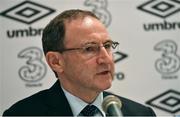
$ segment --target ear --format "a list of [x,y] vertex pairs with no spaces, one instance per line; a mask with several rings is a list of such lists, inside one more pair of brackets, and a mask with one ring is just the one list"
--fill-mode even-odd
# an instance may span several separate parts
[[51,68],[52,70],[58,73],[62,73],[63,71],[63,59],[60,53],[56,52],[50,52],[46,53],[46,60],[48,64]]

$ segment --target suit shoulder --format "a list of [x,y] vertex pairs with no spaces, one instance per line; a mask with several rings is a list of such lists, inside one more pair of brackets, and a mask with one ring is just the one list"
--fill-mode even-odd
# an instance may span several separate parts
[[28,97],[21,100],[12,105],[12,106],[3,113],[3,116],[14,115],[37,115],[37,113],[41,113],[41,111],[46,112],[45,100],[48,90],[45,90],[41,91]]
[[126,114],[126,115],[131,116],[133,115],[134,117],[134,115],[139,116],[155,116],[155,114],[153,110],[149,107],[142,104],[126,98],[122,97],[119,98],[121,99],[124,106],[122,109],[127,111],[124,112],[130,111],[127,113]]

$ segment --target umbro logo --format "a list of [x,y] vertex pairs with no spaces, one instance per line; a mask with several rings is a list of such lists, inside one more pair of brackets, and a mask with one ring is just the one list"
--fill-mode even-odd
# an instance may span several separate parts
[[171,90],[166,91],[161,94],[158,95],[152,99],[146,102],[148,104],[152,106],[165,111],[171,113],[176,114],[174,113],[180,112],[180,92],[170,89]]
[[162,18],[166,18],[175,14],[179,12],[180,10],[180,0],[152,0],[148,1],[137,7],[140,10],[148,13],[159,17]]
[[114,62],[116,63],[128,57],[128,55],[124,53],[118,51],[114,53]]
[[23,1],[25,2],[21,2],[21,3],[14,6],[0,13],[0,15],[1,15],[8,18],[21,22],[27,24],[31,24],[49,15],[54,12],[55,12],[55,10],[46,6],[30,1]]
[[[116,63],[116,64],[127,58],[129,56],[127,54],[119,51],[115,51],[117,52],[113,53],[114,63]],[[125,74],[121,71],[118,71],[115,73],[115,77],[119,80],[123,80],[125,78]]]

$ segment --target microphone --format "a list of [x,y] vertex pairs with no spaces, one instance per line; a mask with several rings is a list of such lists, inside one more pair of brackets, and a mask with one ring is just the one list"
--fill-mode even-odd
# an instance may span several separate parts
[[123,115],[121,111],[122,104],[119,98],[112,95],[108,95],[110,96],[106,96],[103,101],[102,106],[103,109],[105,113],[106,113],[110,116],[123,116]]

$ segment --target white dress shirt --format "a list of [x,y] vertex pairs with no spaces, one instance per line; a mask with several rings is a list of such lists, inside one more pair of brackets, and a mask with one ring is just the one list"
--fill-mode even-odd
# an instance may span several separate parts
[[[61,86],[63,91],[64,91],[64,93],[69,103],[72,110],[74,116],[78,116],[81,111],[89,104],[85,102],[79,98],[73,95],[69,92],[66,90]],[[103,101],[103,93],[101,92],[92,104],[93,105],[94,105],[100,110],[104,117],[105,117],[105,113],[102,109],[101,105]]]

